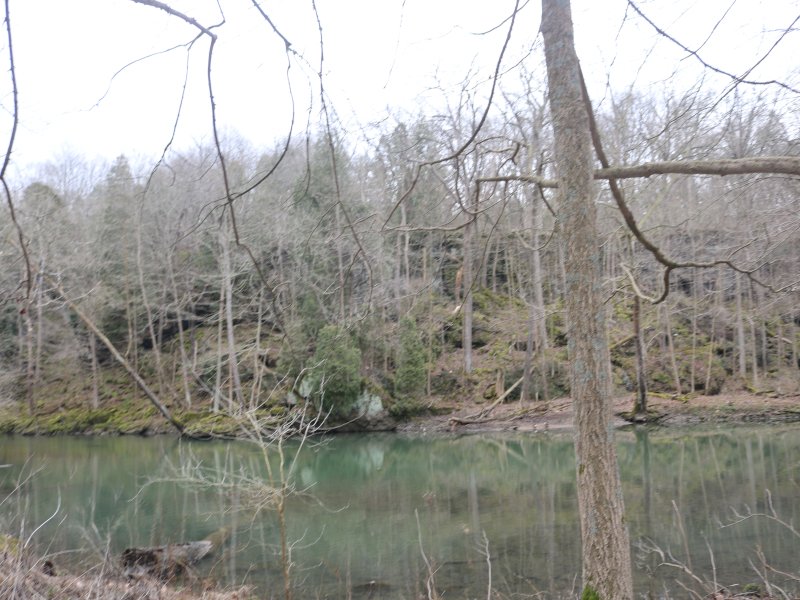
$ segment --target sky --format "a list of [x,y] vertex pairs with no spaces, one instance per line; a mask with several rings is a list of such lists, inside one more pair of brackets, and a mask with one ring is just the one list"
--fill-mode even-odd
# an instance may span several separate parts
[[[177,150],[211,142],[207,72],[208,40],[201,38],[188,48],[197,30],[162,11],[125,0],[9,0],[18,91],[20,125],[12,157],[14,167],[22,171],[69,154],[109,160],[122,153],[146,161],[156,159],[171,138],[180,111],[174,144]],[[514,0],[316,0],[324,43],[323,83],[336,118],[351,135],[368,137],[376,125],[419,113],[441,111],[464,87],[485,96],[507,31]],[[295,51],[288,74],[285,45],[249,0],[166,0],[167,4],[206,25],[219,24],[212,69],[218,124],[227,140],[239,139],[259,149],[271,148],[286,136],[294,107],[297,131],[319,115],[320,35],[311,0],[260,0],[261,6]],[[654,94],[695,84],[704,73],[697,60],[660,36],[628,7],[625,0],[572,0],[577,47],[595,104],[631,89]],[[782,31],[800,15],[800,2],[781,0],[638,0],[637,6],[665,30],[719,68],[742,74],[770,49]],[[530,0],[520,10],[503,64],[502,85],[509,90],[519,83],[518,64],[534,71],[541,68],[540,3]],[[796,27],[749,76],[756,79],[779,79],[799,85],[798,64],[800,33]],[[0,102],[0,147],[5,147],[10,129],[12,100],[8,66],[8,44],[4,37],[0,47]],[[702,85],[721,88],[728,80],[707,73]]]

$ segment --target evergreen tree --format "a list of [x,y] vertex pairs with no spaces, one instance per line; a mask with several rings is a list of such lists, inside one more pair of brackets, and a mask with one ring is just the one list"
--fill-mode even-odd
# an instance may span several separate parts
[[327,325],[320,330],[315,353],[312,362],[314,369],[312,376],[314,381],[314,395],[320,409],[325,412],[330,410],[331,414],[342,417],[347,415],[355,403],[361,388],[360,366],[361,362],[361,352],[347,331],[334,325]]
[[420,395],[425,388],[426,372],[425,349],[420,338],[416,323],[411,317],[404,317],[400,323],[400,344],[397,359],[397,368],[395,376],[395,392],[398,397],[411,397]]

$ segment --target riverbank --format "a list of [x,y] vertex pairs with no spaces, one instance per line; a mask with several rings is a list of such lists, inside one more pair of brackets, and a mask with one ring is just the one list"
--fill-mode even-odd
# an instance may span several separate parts
[[[646,422],[662,426],[677,426],[706,423],[779,423],[800,421],[800,395],[794,395],[777,397],[771,394],[752,394],[743,392],[710,396],[684,397],[657,395],[649,396]],[[547,402],[534,402],[526,404],[516,402],[497,406],[487,413],[481,410],[481,405],[458,407],[448,414],[422,417],[400,425],[399,429],[406,432],[422,433],[453,432],[467,433],[493,431],[548,432],[572,432],[574,416],[571,399],[560,398]],[[612,422],[614,427],[620,428],[633,425],[629,414],[634,402],[630,396],[615,398],[612,409]]]
[[[432,404],[432,409],[407,419],[397,419],[387,415],[380,419],[356,419],[345,426],[327,428],[326,431],[396,431],[415,434],[438,433],[465,433],[497,431],[544,432],[569,432],[574,424],[572,406],[570,398],[558,398],[547,402],[524,403],[516,401],[494,405],[469,401]],[[12,406],[0,411],[0,433],[27,435],[151,435],[175,433],[174,428],[151,406],[143,400],[139,402],[124,402],[94,409],[81,406],[42,406],[35,416],[20,414]],[[741,392],[707,396],[682,397],[662,395],[649,396],[646,422],[663,426],[709,423],[776,423],[800,421],[800,395],[757,394]],[[200,438],[233,438],[245,436],[253,428],[249,419],[199,409],[195,411],[176,411],[173,416],[185,426],[186,436]],[[619,428],[631,425],[629,414],[634,401],[629,395],[616,398],[613,404],[613,426]],[[254,416],[265,422],[278,423],[289,410],[284,407],[273,407]]]

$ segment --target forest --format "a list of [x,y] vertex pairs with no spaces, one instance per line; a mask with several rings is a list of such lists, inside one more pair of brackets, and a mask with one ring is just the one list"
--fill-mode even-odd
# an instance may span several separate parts
[[[448,114],[396,124],[380,134],[374,147],[351,147],[345,130],[319,131],[262,154],[235,140],[226,142],[226,179],[212,145],[178,153],[154,167],[131,165],[123,155],[106,167],[71,157],[44,165],[34,179],[20,184],[16,212],[36,274],[25,302],[25,267],[7,210],[3,222],[2,390],[5,397],[35,413],[40,402],[96,409],[133,398],[138,392],[104,345],[69,308],[75,303],[91,320],[167,405],[183,411],[236,411],[284,405],[300,374],[328,382],[326,407],[346,417],[362,386],[376,390],[396,415],[404,416],[436,408],[436,399],[479,398],[500,377],[500,389],[524,379],[509,398],[544,400],[569,394],[564,311],[564,257],[552,189],[525,183],[526,174],[552,174],[551,127],[541,86],[530,75],[524,96],[506,98],[500,117],[489,119],[474,140],[467,139],[480,110],[465,92]],[[647,239],[679,267],[665,283],[660,265],[627,228],[609,192],[598,187],[596,202],[602,238],[600,249],[614,384],[619,395],[636,389],[635,344],[641,339],[648,390],[683,397],[742,389],[786,394],[798,390],[800,319],[797,306],[798,180],[787,175],[755,174],[719,176],[670,175],[624,182],[629,205]],[[631,94],[597,117],[612,164],[635,164],[707,157],[794,156],[799,151],[790,127],[763,97],[738,95],[714,109],[703,95],[655,98]],[[451,161],[439,160],[467,142],[467,148]],[[632,327],[633,311],[638,311],[639,334]],[[658,306],[646,301],[668,293]]]

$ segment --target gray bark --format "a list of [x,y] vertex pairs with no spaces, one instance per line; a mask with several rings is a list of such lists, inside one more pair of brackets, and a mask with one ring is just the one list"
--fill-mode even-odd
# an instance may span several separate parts
[[610,383],[609,354],[601,280],[601,271],[596,211],[593,201],[592,147],[588,114],[583,105],[579,64],[575,50],[569,0],[543,0],[541,29],[544,40],[551,108],[555,139],[555,157],[560,193],[559,221],[563,224],[566,279],[566,305],[572,393],[576,427],[575,438],[578,502],[581,524],[583,579],[584,589],[591,588],[603,599],[628,600],[633,598],[630,552],[613,430],[610,424]]

